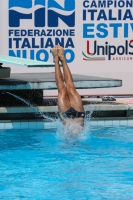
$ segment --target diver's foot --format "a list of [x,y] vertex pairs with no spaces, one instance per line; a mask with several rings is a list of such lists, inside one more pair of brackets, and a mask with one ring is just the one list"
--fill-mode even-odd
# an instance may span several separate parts
[[65,59],[64,52],[64,49],[60,46],[58,46],[58,53],[59,59],[62,63]]
[[52,50],[52,55],[53,53],[54,60],[59,60],[58,50],[58,46],[54,46],[54,48]]

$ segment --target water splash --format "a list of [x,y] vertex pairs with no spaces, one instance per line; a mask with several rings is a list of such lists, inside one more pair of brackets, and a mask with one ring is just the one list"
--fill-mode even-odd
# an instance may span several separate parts
[[87,140],[90,136],[89,134],[90,126],[88,120],[85,119],[84,122],[84,126],[79,125],[78,123],[73,123],[75,124],[70,123],[69,119],[64,126],[63,123],[59,120],[56,121],[57,127],[56,132],[56,136],[59,141],[62,141],[69,144],[74,144],[78,142],[82,142]]
[[58,124],[57,127],[56,131],[56,135],[59,140],[64,141],[67,143],[72,144],[74,144],[78,142],[82,142],[87,141],[90,137],[90,122],[94,109],[95,104],[99,102],[91,102],[91,106],[89,112],[87,111],[85,111],[84,126],[80,126],[78,123],[70,124],[68,119],[68,123],[65,125],[62,124],[61,121],[58,120],[56,123]]
[[99,102],[90,102],[89,112],[87,111],[85,111],[85,118],[87,121],[91,121],[90,120],[94,111],[95,105],[96,104]]
[[46,115],[42,112],[40,112],[38,108],[34,105],[29,102],[29,101],[22,98],[17,95],[13,94],[9,92],[5,92],[8,94],[18,99],[23,102],[28,106],[34,109],[36,113],[37,113],[45,119],[48,119],[52,121],[53,122],[55,122],[55,120],[47,115]]
[[[62,120],[61,122],[60,118],[52,118],[42,112],[40,112],[36,106],[32,104],[27,100],[23,99],[23,98],[9,92],[5,92],[8,94],[18,99],[26,104],[27,106],[32,107],[35,111],[37,113],[45,119],[47,119],[55,123],[56,131],[56,136],[58,140],[64,141],[70,144],[72,144],[80,141],[85,141],[90,137],[88,133],[89,133],[90,127],[89,122],[92,115],[94,109],[93,109],[88,113],[90,114],[86,114],[86,116],[84,120],[84,126],[81,126],[77,123],[73,123],[75,124],[70,123],[69,118],[68,120],[66,124],[67,125],[63,125]],[[50,105],[50,102],[49,103]]]
[[32,107],[31,103],[22,98],[20,98],[20,97],[9,92],[5,92],[8,94],[18,99],[26,104],[27,106]]

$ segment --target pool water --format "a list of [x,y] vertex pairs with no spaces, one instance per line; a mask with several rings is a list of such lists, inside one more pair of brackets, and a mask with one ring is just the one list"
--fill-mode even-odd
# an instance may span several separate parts
[[39,200],[43,199],[48,200],[92,200],[101,200],[105,199],[118,200],[129,200],[133,199],[133,129],[125,127],[118,128],[114,127],[114,128],[89,129],[85,137],[78,138],[74,137],[72,140],[70,134],[67,139],[59,136],[55,130],[23,130],[18,131],[12,130],[0,132],[0,199],[5,200],[11,200],[9,199],[17,200],[21,199],[26,200]]

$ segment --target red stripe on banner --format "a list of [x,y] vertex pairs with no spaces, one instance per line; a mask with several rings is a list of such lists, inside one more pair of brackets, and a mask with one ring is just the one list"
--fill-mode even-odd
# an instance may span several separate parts
[[88,61],[105,61],[105,59],[87,59],[83,58],[83,60]]

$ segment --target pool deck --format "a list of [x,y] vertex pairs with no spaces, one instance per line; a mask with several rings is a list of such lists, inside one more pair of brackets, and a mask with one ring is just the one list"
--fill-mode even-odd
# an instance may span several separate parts
[[[86,102],[87,105],[84,105],[84,110],[87,111],[117,111],[122,110],[129,111],[133,111],[133,102],[131,103],[125,103],[132,99],[133,101],[133,98],[116,98],[116,101],[102,101],[102,99],[100,98],[85,98],[81,100],[84,102]],[[37,112],[37,109],[40,112],[50,112],[48,113],[54,112],[58,112],[58,106],[39,106],[33,107],[21,106],[17,107],[19,106],[13,107],[14,106],[10,107],[0,107],[0,113],[32,113]]]
[[[126,113],[126,117],[121,116],[117,117],[106,117],[102,116],[98,117],[91,117],[89,121],[88,120],[90,128],[110,127],[115,126],[115,127],[120,126],[122,126],[133,127],[133,104],[131,103],[125,103],[132,100],[133,100],[133,96],[132,98],[116,98],[116,101],[107,102],[103,102],[101,98],[84,98],[83,101],[88,102],[88,104],[84,106],[85,111],[92,112],[100,112],[98,113],[106,112],[104,113],[111,112],[116,113],[120,111]],[[50,121],[46,119],[33,119],[31,120],[0,120],[0,129],[33,129],[31,128],[38,129],[51,129],[56,128],[56,123]],[[15,107],[1,107],[0,110],[0,114],[4,114],[8,113],[9,114],[18,113],[23,114],[26,110],[27,115],[29,113],[42,112],[46,112],[50,113],[59,111],[57,106],[37,106],[35,110],[35,108],[27,107],[19,107],[21,108]]]
[[[11,74],[11,77],[9,78],[0,79],[0,85],[1,97],[3,94],[3,98],[1,98],[0,115],[0,129],[28,129],[32,128],[39,129],[43,129],[56,128],[56,123],[48,120],[42,117],[42,119],[35,115],[41,113],[47,113],[52,114],[58,112],[57,104],[50,106],[45,103],[43,105],[43,94],[43,90],[57,89],[55,81],[55,73],[51,73],[41,73]],[[90,115],[91,113],[91,119],[89,122],[90,126],[108,125],[110,126],[114,124],[119,126],[122,123],[126,125],[133,126],[133,104],[126,103],[130,98],[117,98],[116,101],[108,102],[102,102],[102,98],[84,98],[83,101],[85,111]],[[118,87],[122,86],[122,80],[106,78],[88,76],[78,75],[73,74],[73,78],[75,85],[77,89],[98,88],[107,88]],[[26,105],[21,102],[18,103],[16,97],[15,99],[11,96],[6,93],[6,91],[18,95],[23,94],[19,96],[27,100],[31,100],[30,102],[37,106],[32,107]],[[32,101],[40,98],[38,101],[39,103]],[[11,104],[6,104],[11,101]]]

